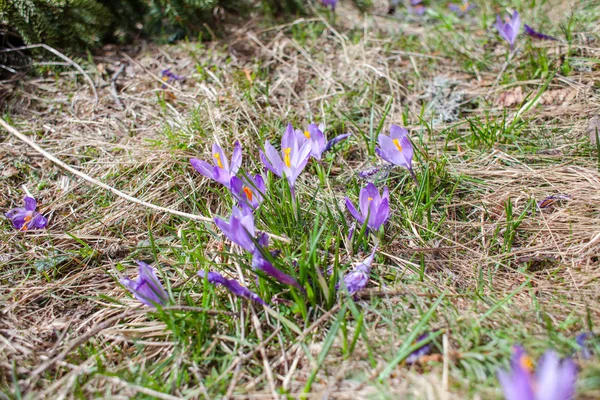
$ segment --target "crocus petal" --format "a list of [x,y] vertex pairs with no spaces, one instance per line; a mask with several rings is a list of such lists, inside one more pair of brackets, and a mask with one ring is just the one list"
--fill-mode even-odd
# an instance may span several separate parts
[[393,123],[390,127],[390,138],[393,139],[400,139],[408,135],[408,131],[406,129],[394,124]]
[[[213,155],[214,164],[220,168],[226,171],[230,170],[229,166],[229,162],[222,149],[217,143],[214,143],[212,147],[212,157]],[[219,166],[219,160],[221,164]]]
[[[431,353],[433,349],[431,342],[429,342],[418,349],[412,352],[405,360],[406,364],[410,365],[415,363],[422,357]],[[422,342],[429,337],[429,333],[424,333],[426,334],[421,335],[417,338],[416,343]]]
[[293,164],[292,174],[293,178],[293,182],[295,182],[297,178],[304,169],[309,159],[311,152],[312,148],[312,144],[310,142],[306,142],[298,151],[292,162]]
[[345,200],[346,207],[350,213],[360,224],[364,224],[364,219],[362,215],[357,211],[355,207],[351,201],[347,196]]
[[261,248],[262,249],[256,248],[253,252],[253,256],[252,265],[253,269],[257,269],[272,277],[276,280],[284,284],[296,287],[298,289],[303,292],[306,290],[292,277],[273,266],[268,260],[263,257],[261,250],[266,251],[266,247],[268,246],[268,236],[264,233],[259,236],[258,242]]
[[339,135],[328,141],[323,150],[323,154],[324,153],[328,151],[336,144],[350,137],[352,133],[345,133],[347,134],[343,134]]
[[153,268],[149,265],[138,260],[139,272],[138,280],[134,281],[126,277],[120,278],[120,283],[124,285],[140,302],[151,307],[155,307],[158,304],[165,305],[168,300],[168,295],[160,283]]
[[241,144],[237,140],[234,145],[234,149],[232,154],[231,161],[229,169],[229,173],[233,176],[233,175],[237,174],[238,171],[241,165],[242,159],[242,149]]
[[404,138],[400,139],[400,143],[402,148],[402,154],[406,162],[407,166],[408,169],[412,169],[412,161],[414,153],[414,149],[408,137],[402,137]]
[[[208,282],[215,285],[221,285],[225,287],[233,294],[238,297],[246,298],[255,302],[263,305],[267,305],[258,295],[242,285],[237,281],[233,279],[227,279],[218,273],[213,272],[209,272],[206,274]],[[205,271],[198,271],[198,275],[204,279]]]
[[231,174],[228,171],[217,166],[213,166],[213,174],[214,180],[218,182],[227,187],[229,187],[231,178]]
[[375,212],[374,218],[372,220],[370,217],[370,221],[373,220],[373,225],[371,228],[374,230],[378,230],[385,222],[388,219],[390,212],[389,202],[387,198],[382,200],[378,208]]
[[297,137],[291,123],[290,122],[287,126],[285,131],[282,137],[281,146],[283,151],[284,148],[289,148],[293,151],[295,150],[294,148],[295,146],[297,151]]
[[278,152],[269,142],[265,142],[265,153],[260,152],[260,156],[263,163],[269,170],[279,177],[283,177],[283,162]]
[[18,208],[11,210],[4,215],[10,220],[13,227],[18,230],[21,230],[26,222],[26,219],[29,215],[31,213],[23,208]]
[[559,357],[555,352],[550,350],[545,353],[541,358],[536,373],[536,386],[537,390],[535,400],[568,400],[573,398],[577,368],[574,362],[570,359],[566,359],[561,361]]
[[43,229],[47,227],[48,221],[46,217],[37,212],[34,212],[32,217],[28,224],[28,229]]
[[[388,152],[382,150],[381,148],[377,147],[375,150],[376,154],[380,157],[386,161],[391,164],[395,164],[394,160],[393,159],[388,153]],[[377,168],[375,172],[379,172],[379,168]]]
[[533,38],[540,40],[550,40],[555,41],[559,40],[554,37],[547,35],[541,33],[536,31],[531,27],[525,23],[524,28],[525,34]]
[[196,159],[197,158],[192,158],[191,157],[190,162],[194,169],[200,173],[204,176],[210,179],[215,179],[214,177],[213,170],[214,166],[202,160]]
[[37,203],[35,199],[31,197],[28,196],[24,198],[24,205],[25,210],[30,211],[35,211],[37,206]]

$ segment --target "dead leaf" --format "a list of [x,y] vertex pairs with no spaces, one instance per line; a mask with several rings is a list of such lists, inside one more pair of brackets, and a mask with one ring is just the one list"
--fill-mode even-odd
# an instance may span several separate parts
[[576,95],[576,91],[568,89],[557,89],[559,90],[554,90],[543,93],[540,100],[540,104],[545,105],[569,105]]
[[522,88],[519,86],[514,89],[506,91],[500,94],[498,99],[497,104],[504,107],[511,107],[521,103],[525,97],[523,93]]

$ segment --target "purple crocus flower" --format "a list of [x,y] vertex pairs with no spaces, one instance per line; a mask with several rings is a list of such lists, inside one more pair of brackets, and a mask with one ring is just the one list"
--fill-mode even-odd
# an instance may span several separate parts
[[24,199],[24,208],[15,208],[4,214],[11,222],[14,228],[20,230],[24,231],[32,229],[42,229],[47,226],[48,220],[36,210],[37,204],[36,200],[32,197],[26,196]]
[[546,35],[536,31],[528,25],[526,24],[525,23],[524,28],[525,34],[535,39],[542,40],[548,40],[557,41],[558,39],[548,35]]
[[[353,296],[359,291],[363,289],[367,285],[371,271],[371,267],[375,254],[376,246],[370,256],[354,267],[352,271],[345,275],[343,279],[344,284],[349,294]],[[339,288],[340,284],[336,285],[336,288]]]
[[[228,279],[224,277],[220,274],[215,272],[208,272],[206,275],[208,282],[214,285],[221,285],[227,288],[230,292],[236,296],[248,299],[263,305],[267,305],[258,295],[242,285],[238,281],[234,279]],[[205,276],[205,271],[198,271],[198,275],[202,278],[206,277]]]
[[347,209],[360,224],[364,224],[366,220],[368,229],[376,231],[383,225],[388,218],[390,213],[389,202],[389,191],[387,187],[384,187],[383,193],[381,196],[373,183],[368,183],[367,186],[361,189],[359,197],[359,204],[360,214],[357,210],[349,198],[347,196],[345,200]]
[[171,83],[175,81],[179,81],[183,80],[183,77],[176,74],[170,71],[170,69],[163,69],[161,72],[161,76],[162,80],[166,82]]
[[[418,349],[412,352],[405,360],[406,364],[410,365],[415,363],[422,357],[431,353],[433,349],[431,341]],[[416,341],[415,345],[425,340],[429,337],[429,333],[424,334],[419,336]]]
[[127,277],[120,278],[119,282],[129,290],[139,301],[148,306],[152,307],[156,307],[156,304],[165,305],[168,300],[168,295],[158,279],[153,267],[141,261],[137,261],[139,268],[139,277],[135,282]]
[[574,397],[577,369],[576,364],[570,359],[561,360],[555,352],[551,350],[546,352],[541,358],[536,372],[532,375],[533,364],[521,346],[515,346],[513,356],[511,360],[511,372],[499,371],[498,376],[506,400],[568,400]]
[[577,344],[581,347],[580,353],[581,351],[581,356],[585,359],[589,359],[592,357],[592,353],[588,345],[588,340],[594,337],[594,333],[590,332],[584,332],[579,334],[576,336],[576,340]]
[[230,187],[233,195],[236,199],[241,207],[249,206],[250,208],[255,209],[263,202],[266,191],[265,183],[261,175],[257,174],[254,178],[250,177],[246,178],[246,177],[239,178],[236,176],[232,177],[230,181]]
[[390,128],[390,137],[381,133],[378,137],[378,141],[379,147],[376,148],[376,153],[386,161],[392,164],[404,167],[410,172],[413,179],[417,182],[416,177],[412,168],[412,162],[414,151],[412,144],[409,139],[407,130],[399,126],[392,124]]
[[337,3],[337,0],[320,0],[323,6],[326,7],[331,6],[332,11],[335,11],[335,7]]
[[448,8],[452,11],[461,16],[465,14],[469,11],[475,7],[474,5],[469,3],[467,0],[464,0],[462,4],[460,4],[452,3],[448,4]]
[[495,25],[501,37],[507,41],[511,45],[511,50],[514,49],[514,45],[520,28],[520,17],[517,11],[514,11],[512,17],[506,16],[505,18],[505,22],[503,23],[499,15],[497,15],[497,21]]
[[242,158],[242,149],[240,143],[236,141],[234,145],[234,150],[230,162],[223,152],[220,146],[215,143],[212,148],[213,160],[214,166],[207,162],[194,158],[190,159],[190,162],[197,171],[206,177],[214,180],[228,187],[232,176],[235,176],[241,164]]
[[295,181],[306,165],[308,161],[312,148],[311,142],[305,141],[301,143],[291,124],[288,125],[282,138],[281,147],[281,152],[283,156],[283,161],[277,151],[269,142],[265,142],[265,152],[260,151],[260,157],[265,167],[276,175],[280,177],[286,176],[293,191]]
[[267,275],[272,277],[281,283],[292,286],[303,292],[306,290],[292,277],[286,274],[275,267],[268,260],[263,257],[261,250],[266,251],[268,244],[268,236],[262,232],[258,240],[260,248],[256,247],[253,252],[252,267],[256,270],[260,270]]
[[331,149],[336,144],[350,136],[350,133],[339,135],[327,142],[324,132],[326,125],[322,124],[317,125],[313,123],[308,125],[307,129],[303,133],[300,129],[295,131],[299,138],[299,142],[304,143],[307,139],[311,144],[311,156],[319,161],[323,154]]
[[214,222],[221,230],[230,240],[249,252],[253,252],[255,249],[255,244],[252,242],[255,235],[254,219],[250,209],[243,207],[244,208],[233,207],[231,216],[228,222],[219,218],[215,218]]

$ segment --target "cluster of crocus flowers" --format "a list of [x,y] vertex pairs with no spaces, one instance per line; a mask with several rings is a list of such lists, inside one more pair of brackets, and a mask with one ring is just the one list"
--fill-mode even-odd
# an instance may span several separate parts
[[206,277],[208,282],[214,285],[221,285],[228,289],[231,293],[238,297],[245,298],[255,302],[262,305],[267,305],[258,295],[239,283],[236,279],[228,279],[224,277],[219,273],[213,272],[198,271],[198,275],[202,278]]
[[542,356],[534,374],[532,361],[527,355],[522,347],[516,345],[511,362],[511,372],[499,371],[498,376],[506,400],[568,400],[574,397],[577,371],[576,364],[570,359],[562,359],[553,351],[548,351]]
[[345,200],[346,206],[351,215],[361,224],[366,223],[368,230],[376,232],[386,221],[390,215],[389,196],[389,189],[385,186],[381,195],[373,183],[368,183],[366,187],[362,188],[359,195],[359,211],[347,196]]
[[207,162],[196,158],[191,158],[190,162],[197,171],[206,177],[222,184],[227,187],[230,187],[231,178],[236,175],[241,165],[242,159],[242,149],[239,142],[235,142],[232,156],[230,161],[225,155],[221,147],[215,143],[212,148],[212,159],[213,165]]
[[378,137],[378,146],[376,149],[376,153],[383,159],[391,164],[406,168],[410,173],[413,179],[417,184],[417,179],[412,167],[412,162],[414,151],[413,146],[408,136],[408,131],[400,126],[392,124],[390,128],[390,135],[380,134]]
[[517,11],[513,12],[512,16],[506,16],[504,22],[501,19],[499,15],[497,15],[497,20],[495,25],[501,37],[507,41],[510,45],[511,50],[513,50],[515,44],[516,38],[519,32],[520,26],[520,17]]
[[153,267],[141,261],[138,261],[139,271],[139,277],[134,281],[127,277],[124,277],[119,280],[121,284],[127,288],[139,301],[146,305],[154,308],[158,305],[165,305],[168,301],[168,295],[159,280]]
[[14,228],[23,231],[35,229],[42,229],[46,227],[48,223],[48,219],[38,212],[36,211],[37,205],[36,199],[28,196],[24,198],[24,207],[19,207],[8,211],[5,215],[7,219],[9,219]]
[[[370,255],[364,260],[360,263],[354,267],[352,271],[345,275],[342,281],[350,296],[354,296],[358,292],[366,287],[367,283],[368,283],[371,271],[371,266],[373,262],[376,250],[376,246]],[[339,288],[341,282],[336,286]]]

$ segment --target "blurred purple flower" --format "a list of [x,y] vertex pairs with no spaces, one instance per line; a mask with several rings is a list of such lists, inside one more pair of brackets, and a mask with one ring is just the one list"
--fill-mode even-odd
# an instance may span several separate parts
[[241,208],[242,207],[248,206],[255,210],[263,202],[266,191],[265,183],[261,175],[257,174],[254,178],[250,177],[246,178],[247,177],[238,178],[237,176],[233,176],[230,181],[230,187],[233,195],[236,199]]
[[250,208],[244,208],[232,207],[232,214],[228,222],[219,218],[215,218],[214,222],[217,226],[225,235],[229,239],[247,251],[252,253],[255,249],[255,245],[253,241],[255,234],[254,220]]
[[[344,284],[349,294],[353,296],[359,291],[363,289],[367,285],[371,271],[371,267],[374,257],[377,248],[375,247],[370,255],[364,260],[352,269],[353,270],[344,276],[343,279]],[[336,289],[339,289],[340,283],[336,284]]]
[[183,77],[178,75],[174,73],[169,69],[163,69],[161,72],[161,76],[162,80],[168,82],[179,81],[183,80]]
[[[214,285],[221,285],[227,288],[230,292],[236,296],[248,299],[263,305],[267,305],[258,295],[242,285],[238,281],[234,279],[227,279],[220,274],[215,272],[208,272],[206,275],[208,282]],[[206,277],[205,276],[205,271],[200,270],[197,274],[202,278]]]
[[548,35],[546,35],[536,31],[528,25],[526,24],[525,23],[524,28],[525,34],[535,39],[542,40],[548,40],[557,41],[558,39]]
[[581,333],[576,336],[576,340],[577,344],[581,347],[581,356],[585,359],[589,359],[592,357],[592,353],[590,349],[587,344],[587,341],[593,337],[595,335],[591,332],[583,332],[585,333]]
[[168,296],[166,292],[158,279],[153,267],[141,261],[137,261],[139,268],[139,274],[138,279],[134,281],[125,276],[118,281],[129,290],[139,301],[148,306],[152,307],[156,307],[156,304],[165,305],[168,300]]
[[[406,364],[410,365],[415,363],[422,357],[431,353],[433,349],[431,341],[418,349],[412,352],[405,360]],[[430,333],[426,333],[419,336],[416,341],[415,345],[425,340],[429,337]]]
[[283,156],[283,161],[275,148],[267,141],[264,146],[265,152],[261,150],[259,152],[261,160],[267,169],[280,177],[286,176],[290,186],[293,190],[295,182],[298,177],[303,170],[307,163],[312,149],[312,144],[308,140],[301,143],[291,124],[288,125],[282,138],[281,147],[281,152]]
[[326,7],[331,6],[332,11],[335,11],[335,7],[337,3],[337,0],[320,0],[322,4],[322,5]]
[[506,400],[568,400],[573,398],[575,391],[575,385],[577,370],[576,364],[570,359],[560,360],[557,354],[551,350],[547,351],[541,358],[535,375],[532,374],[533,364],[531,360],[526,354],[523,348],[515,345],[513,356],[511,360],[511,372],[499,371],[498,376]]
[[13,227],[16,229],[25,231],[31,229],[42,229],[47,226],[48,220],[36,210],[37,204],[36,200],[32,197],[26,196],[24,199],[24,208],[16,208],[9,211],[4,215],[11,221]]
[[410,173],[415,182],[418,182],[412,168],[412,162],[414,151],[412,144],[408,137],[408,131],[405,129],[396,125],[392,124],[390,128],[390,137],[381,133],[378,137],[378,141],[379,147],[376,148],[376,153],[383,159],[392,164],[405,167]]
[[463,3],[461,4],[452,3],[448,4],[448,8],[452,11],[461,16],[465,14],[469,11],[475,7],[475,5],[471,4],[466,0],[463,0]]
[[296,287],[298,289],[303,292],[306,290],[292,277],[286,274],[275,267],[266,259],[263,256],[260,250],[267,251],[268,241],[268,236],[263,233],[259,237],[258,241],[260,248],[256,247],[253,252],[253,256],[252,265],[253,269],[262,271],[267,275],[284,284]]
[[367,226],[370,230],[377,231],[385,222],[388,218],[390,213],[389,202],[389,191],[387,187],[384,187],[383,193],[381,196],[374,184],[368,182],[367,186],[361,189],[359,197],[359,204],[360,214],[347,196],[345,200],[347,209],[360,224],[367,222]]
[[568,200],[573,198],[569,195],[559,194],[555,195],[553,195],[549,196],[538,202],[537,201],[537,206],[542,209],[544,208],[548,208],[549,207],[555,203],[560,200]]
[[214,180],[228,187],[230,186],[230,181],[233,176],[235,176],[242,162],[242,149],[240,143],[236,141],[234,145],[234,150],[231,159],[231,164],[219,145],[215,143],[212,148],[214,166],[205,161],[194,158],[190,159],[192,166],[200,173],[206,177]]
[[306,140],[310,141],[311,145],[311,156],[319,161],[323,154],[331,149],[336,144],[350,136],[350,133],[339,135],[332,139],[327,141],[324,133],[325,125],[323,124],[318,125],[314,124],[309,124],[306,131],[296,130],[295,132],[299,139],[299,143],[305,143]]
[[514,49],[514,45],[520,28],[520,17],[517,11],[514,11],[512,17],[506,16],[505,18],[505,22],[503,23],[499,15],[497,15],[497,21],[495,25],[501,37],[507,41],[511,45],[511,50]]

